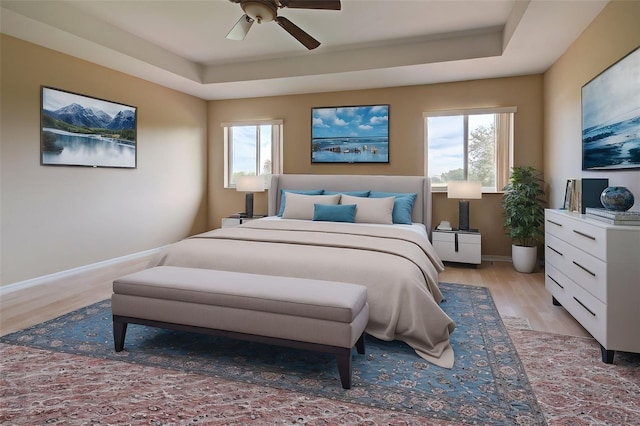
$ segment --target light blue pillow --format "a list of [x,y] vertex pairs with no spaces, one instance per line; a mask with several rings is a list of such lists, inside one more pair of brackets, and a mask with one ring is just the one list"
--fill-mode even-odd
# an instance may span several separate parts
[[337,191],[329,191],[325,190],[323,195],[327,195],[342,194],[358,197],[369,197],[370,191],[341,191],[343,192]]
[[356,204],[348,204],[344,205],[340,204],[336,205],[322,204],[314,204],[314,210],[313,221],[349,222],[353,223],[355,222]]
[[277,216],[282,217],[285,207],[286,197],[286,193],[288,192],[305,195],[323,195],[324,191],[323,188],[319,190],[281,190],[280,199],[280,206],[278,211]]
[[395,193],[387,192],[371,191],[369,197],[370,198],[383,198],[395,196],[394,206],[392,214],[392,220],[394,224],[412,224],[412,212],[415,201],[417,197],[417,193]]

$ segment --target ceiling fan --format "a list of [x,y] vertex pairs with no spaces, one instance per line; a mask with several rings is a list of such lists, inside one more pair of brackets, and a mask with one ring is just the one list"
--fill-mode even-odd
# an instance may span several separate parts
[[253,23],[257,21],[258,23],[274,21],[305,46],[309,51],[316,48],[321,44],[319,42],[285,17],[278,16],[277,12],[279,8],[319,9],[330,10],[341,10],[340,0],[228,0],[234,3],[239,3],[245,13],[238,21],[226,36],[227,39],[236,40],[243,40],[246,36]]

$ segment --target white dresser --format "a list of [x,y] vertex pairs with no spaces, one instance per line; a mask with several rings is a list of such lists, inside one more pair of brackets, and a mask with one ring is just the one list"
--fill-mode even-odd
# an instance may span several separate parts
[[479,265],[481,262],[481,235],[477,230],[471,231],[461,231],[457,230],[447,231],[437,229],[432,231],[432,244],[441,259],[441,260],[454,262],[474,264]]
[[578,213],[547,209],[545,215],[545,288],[552,293],[554,304],[561,305],[600,343],[603,362],[612,363],[616,351],[640,353],[640,226],[627,226],[611,225],[591,219]]

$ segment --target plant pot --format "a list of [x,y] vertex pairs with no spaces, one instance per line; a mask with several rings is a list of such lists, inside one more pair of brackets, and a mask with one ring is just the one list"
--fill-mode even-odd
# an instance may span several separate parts
[[537,257],[537,247],[533,246],[533,247],[522,246],[513,244],[512,247],[512,259],[513,265],[515,270],[522,273],[532,273],[536,269]]

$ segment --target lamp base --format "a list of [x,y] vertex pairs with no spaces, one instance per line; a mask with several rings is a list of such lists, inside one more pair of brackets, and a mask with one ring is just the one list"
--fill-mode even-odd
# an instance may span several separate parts
[[465,231],[469,231],[469,201],[465,200],[459,200],[459,230]]
[[244,212],[247,218],[252,218],[253,216],[253,192],[247,192],[245,196],[245,212]]

